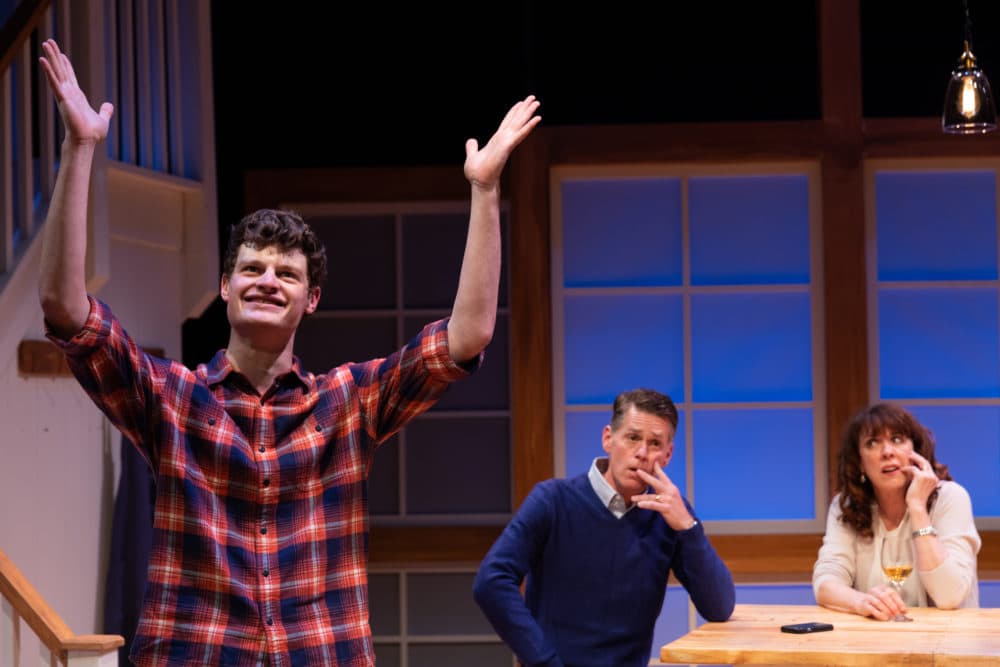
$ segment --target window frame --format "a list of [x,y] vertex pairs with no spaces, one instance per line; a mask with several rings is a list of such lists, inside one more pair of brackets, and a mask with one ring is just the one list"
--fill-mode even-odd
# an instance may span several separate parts
[[[877,175],[883,171],[900,172],[994,171],[996,199],[995,215],[997,227],[998,259],[997,278],[992,280],[935,280],[933,285],[938,286],[951,283],[955,289],[989,287],[997,290],[1000,300],[1000,157],[985,156],[977,157],[959,157],[951,156],[925,157],[877,157],[865,159],[863,166],[865,201],[865,247],[868,344],[868,390],[872,402],[882,400],[880,389],[881,382],[879,360],[879,294],[881,287],[920,289],[921,282],[880,281],[878,273]],[[989,398],[950,398],[888,399],[905,407],[920,406],[945,406],[954,407],[993,406],[1000,407],[1000,396]],[[979,531],[1000,531],[1000,516],[975,516],[975,523]],[[942,459],[947,463],[947,454],[943,454]],[[996,334],[1000,342],[1000,328]]]
[[[458,563],[404,565],[398,564],[376,564],[369,567],[369,575],[394,575],[398,576],[399,630],[398,635],[376,635],[373,630],[372,640],[377,652],[378,644],[399,646],[400,652],[400,667],[407,667],[409,660],[408,650],[411,646],[420,645],[473,644],[505,646],[501,639],[493,632],[489,634],[456,634],[414,635],[408,631],[409,609],[409,576],[428,574],[466,574],[474,576],[478,568],[478,562],[456,562]],[[516,657],[511,653],[511,667],[517,667]]]
[[[675,402],[685,421],[684,442],[674,445],[684,447],[685,483],[688,498],[697,510],[698,504],[694,476],[694,437],[691,421],[695,411],[749,407],[811,407],[813,418],[813,496],[814,518],[781,520],[705,520],[706,527],[711,533],[721,535],[749,535],[779,533],[803,534],[820,532],[824,529],[829,500],[826,436],[826,368],[825,363],[820,162],[811,160],[770,160],[766,161],[722,161],[710,163],[678,161],[641,164],[578,164],[553,166],[549,171],[551,241],[550,280],[552,331],[552,450],[555,477],[565,477],[566,447],[565,418],[568,412],[605,410],[610,414],[610,405],[566,405],[565,400],[565,373],[563,347],[565,338],[564,301],[567,296],[592,293],[637,294],[677,294],[683,298],[684,378],[684,401]],[[788,291],[803,292],[809,294],[813,369],[811,401],[697,403],[693,400],[691,310],[691,297],[702,294],[737,293],[774,294]],[[757,176],[804,175],[808,184],[809,246],[810,279],[808,285],[758,284],[730,286],[692,285],[690,259],[689,178]],[[680,286],[619,288],[564,287],[562,249],[563,225],[561,187],[565,181],[672,178],[681,180],[682,280]]]
[[[320,218],[382,216],[393,217],[395,248],[392,259],[396,269],[395,304],[394,308],[317,309],[309,318],[334,320],[361,317],[391,317],[395,320],[396,348],[383,351],[388,354],[404,344],[418,331],[406,327],[407,319],[423,318],[426,323],[450,315],[451,308],[406,307],[404,301],[405,263],[403,255],[403,228],[407,215],[470,215],[470,204],[468,200],[442,199],[423,201],[349,202],[285,202],[279,207],[296,211],[308,222]],[[399,482],[398,515],[370,515],[371,526],[401,527],[422,526],[504,526],[511,517],[511,512],[485,513],[431,513],[409,514],[407,504],[407,426],[396,435],[398,448],[397,471]],[[511,423],[512,382],[508,381],[507,408],[492,410],[431,410],[416,418],[422,420],[443,420],[477,418],[502,418]],[[508,445],[509,461],[508,481],[514,476],[513,427]],[[498,307],[497,314],[510,320],[509,288],[508,304]],[[509,216],[509,206],[501,201],[501,217]],[[513,484],[509,483],[508,498],[513,496]],[[306,369],[318,373],[329,369]],[[509,239],[501,240],[509,248]],[[509,268],[503,275],[510,276]],[[509,223],[506,228],[509,237]]]

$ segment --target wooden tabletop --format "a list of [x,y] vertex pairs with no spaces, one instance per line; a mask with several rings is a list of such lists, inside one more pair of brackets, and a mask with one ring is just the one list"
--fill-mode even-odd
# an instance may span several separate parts
[[[1000,608],[941,610],[934,608],[911,608],[908,614],[914,622],[885,622],[810,605],[760,605],[738,604],[729,622],[705,624],[660,649],[660,664],[782,664],[892,667],[897,665],[916,666],[983,667],[1000,665]],[[780,625],[820,620],[834,625],[833,631],[799,635],[780,632]]]

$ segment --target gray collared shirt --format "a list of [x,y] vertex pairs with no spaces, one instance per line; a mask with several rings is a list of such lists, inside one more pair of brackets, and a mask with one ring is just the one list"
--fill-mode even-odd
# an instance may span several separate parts
[[604,474],[608,470],[609,461],[608,457],[597,457],[593,461],[588,474],[588,478],[593,489],[602,503],[615,517],[620,519],[626,513],[635,507],[634,503],[629,504],[605,479]]

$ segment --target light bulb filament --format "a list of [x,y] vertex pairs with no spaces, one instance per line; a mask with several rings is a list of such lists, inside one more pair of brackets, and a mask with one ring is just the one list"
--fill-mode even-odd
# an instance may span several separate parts
[[962,80],[962,88],[960,98],[960,106],[959,110],[962,116],[966,118],[971,118],[978,114],[980,107],[980,97],[976,89],[975,84],[974,77],[970,76],[965,76]]

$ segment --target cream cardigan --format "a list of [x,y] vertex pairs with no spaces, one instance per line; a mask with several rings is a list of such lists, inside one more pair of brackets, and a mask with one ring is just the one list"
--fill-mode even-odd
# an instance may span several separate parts
[[[981,546],[981,540],[974,523],[970,496],[962,486],[952,481],[941,481],[938,496],[930,512],[930,519],[945,549],[946,559],[933,570],[915,572],[905,583],[902,591],[904,602],[909,606],[950,608],[979,606],[977,568],[977,555]],[[834,579],[860,591],[867,591],[878,584],[888,584],[880,566],[879,555],[883,540],[911,541],[910,517],[908,511],[897,529],[887,531],[873,506],[873,539],[861,538],[854,529],[840,522],[839,495],[831,501],[828,513],[826,531],[813,572],[813,587],[815,595],[824,580]]]

